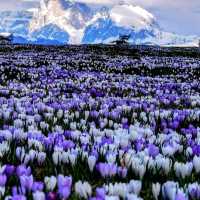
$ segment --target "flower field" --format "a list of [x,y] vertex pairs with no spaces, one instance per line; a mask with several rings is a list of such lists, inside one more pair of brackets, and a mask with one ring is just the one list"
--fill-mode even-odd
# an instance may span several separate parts
[[62,48],[50,47],[36,47],[28,48],[17,47],[11,50],[0,49],[0,199],[13,200],[63,200],[68,199],[77,200],[81,199],[98,200],[161,200],[200,200],[200,84],[199,80],[200,62],[200,56],[182,55],[173,55],[166,50],[161,53],[151,49],[122,51],[110,48],[103,49],[71,47]]

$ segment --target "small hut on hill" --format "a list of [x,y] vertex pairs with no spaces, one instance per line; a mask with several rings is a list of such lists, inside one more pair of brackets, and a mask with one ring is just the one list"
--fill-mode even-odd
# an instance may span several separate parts
[[10,33],[0,33],[0,45],[5,45],[12,44],[13,39],[13,35]]
[[128,42],[131,36],[132,35],[120,35],[118,40],[111,42],[114,43],[117,45],[121,45],[128,44],[130,43]]

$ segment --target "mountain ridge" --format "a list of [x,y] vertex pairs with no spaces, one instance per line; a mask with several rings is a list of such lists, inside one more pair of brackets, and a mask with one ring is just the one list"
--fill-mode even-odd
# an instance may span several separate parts
[[126,34],[130,34],[130,43],[139,44],[173,45],[179,44],[181,45],[189,43],[197,43],[198,39],[194,36],[183,36],[163,31],[155,17],[149,12],[139,6],[122,2],[111,7],[103,6],[95,10],[88,5],[83,3],[61,0],[41,0],[39,8],[21,12],[10,12],[8,11],[0,12],[0,32],[10,32],[14,34],[15,42],[22,41],[25,43],[40,43],[40,41],[47,43],[65,44],[66,43],[76,44],[89,43],[93,44],[96,43],[107,43],[111,42],[119,37],[119,35]]

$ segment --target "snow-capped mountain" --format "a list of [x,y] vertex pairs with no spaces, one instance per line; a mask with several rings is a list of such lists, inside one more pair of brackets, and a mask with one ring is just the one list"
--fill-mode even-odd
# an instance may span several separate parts
[[21,12],[10,12],[8,11],[0,13],[0,32],[10,32],[14,34],[15,42],[22,42],[41,43],[45,44],[52,43],[56,44],[71,43],[75,44],[86,43],[108,43],[118,39],[119,35],[130,34],[130,42],[138,44],[151,44],[170,45],[190,43],[196,42],[198,38],[182,36],[166,32],[161,29],[155,17],[150,13],[144,9],[136,5],[122,2],[111,7],[107,7],[93,8],[86,4],[67,0],[41,0],[40,5],[38,9],[31,9]]

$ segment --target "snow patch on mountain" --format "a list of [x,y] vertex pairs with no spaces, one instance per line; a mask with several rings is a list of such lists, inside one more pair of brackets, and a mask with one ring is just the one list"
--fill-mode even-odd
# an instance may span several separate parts
[[113,21],[119,26],[126,27],[130,28],[133,27],[138,30],[149,28],[155,21],[155,19],[153,15],[147,11],[142,8],[138,6],[134,6],[130,4],[121,4],[113,7],[110,12],[110,16]]

